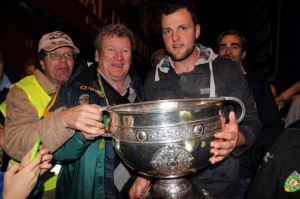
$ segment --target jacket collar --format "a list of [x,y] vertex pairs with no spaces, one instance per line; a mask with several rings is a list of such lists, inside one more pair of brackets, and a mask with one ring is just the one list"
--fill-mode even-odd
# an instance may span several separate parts
[[70,84],[72,84],[72,85],[76,83],[77,84],[86,85],[90,86],[94,84],[95,81],[93,80],[97,79],[97,64],[95,63],[89,66],[84,70],[80,73],[76,75],[73,76],[70,80]]
[[[198,65],[207,63],[211,64],[211,63],[218,55],[214,53],[212,49],[210,48],[205,47],[200,44],[196,44],[196,47],[199,52],[200,50],[199,57],[199,58],[195,65]],[[159,74],[158,72],[159,70],[164,73],[168,73],[171,68],[173,68],[170,61],[170,56],[167,54],[160,62],[156,67],[155,74],[155,80],[153,81],[159,81]],[[200,70],[199,72],[201,72]]]

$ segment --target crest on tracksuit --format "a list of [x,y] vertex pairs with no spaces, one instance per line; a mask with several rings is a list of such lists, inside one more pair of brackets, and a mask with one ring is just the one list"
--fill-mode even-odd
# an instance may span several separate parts
[[300,188],[300,174],[296,171],[294,171],[286,180],[284,186],[285,191],[288,192],[294,192],[299,190]]
[[79,103],[82,104],[89,104],[89,95],[88,94],[84,94],[80,96],[79,99]]

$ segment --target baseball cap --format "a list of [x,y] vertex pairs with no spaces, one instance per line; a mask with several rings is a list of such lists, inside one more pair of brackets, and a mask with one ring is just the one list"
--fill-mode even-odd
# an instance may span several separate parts
[[43,49],[46,51],[51,51],[61,47],[68,46],[73,48],[73,52],[75,53],[79,53],[80,52],[79,50],[74,44],[72,40],[66,33],[59,31],[55,31],[46,34],[40,39],[38,47],[38,52]]

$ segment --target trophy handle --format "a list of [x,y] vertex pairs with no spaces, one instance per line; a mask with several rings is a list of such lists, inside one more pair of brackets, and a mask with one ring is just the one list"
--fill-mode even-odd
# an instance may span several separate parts
[[237,123],[240,123],[243,119],[245,117],[245,113],[246,111],[244,103],[239,99],[235,97],[224,97],[225,101],[229,101],[234,104],[235,109],[235,113],[238,119],[237,118]]

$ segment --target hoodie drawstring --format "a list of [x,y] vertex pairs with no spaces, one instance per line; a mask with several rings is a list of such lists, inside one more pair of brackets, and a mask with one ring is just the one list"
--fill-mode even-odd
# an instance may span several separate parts
[[[216,97],[215,84],[212,65],[212,62],[218,55],[214,53],[212,49],[208,48],[205,47],[199,44],[198,43],[197,48],[201,53],[200,54],[199,60],[196,63],[196,65],[200,64],[209,63],[209,68],[211,73],[210,78],[210,97]],[[168,73],[168,72],[170,68],[170,64],[169,56],[165,56],[156,67],[154,81],[156,82],[160,80],[159,75],[159,70],[164,73]],[[164,63],[165,61],[166,59],[166,63]],[[202,53],[202,57],[201,55]]]
[[210,97],[216,97],[215,87],[215,83],[214,78],[212,66],[212,61],[210,60],[209,64],[209,68],[211,73],[210,78]]

